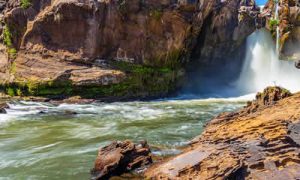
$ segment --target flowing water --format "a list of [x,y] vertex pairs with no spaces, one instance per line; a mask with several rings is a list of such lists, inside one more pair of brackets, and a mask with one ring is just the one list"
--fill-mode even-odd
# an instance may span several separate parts
[[300,70],[296,69],[293,61],[287,61],[279,60],[276,51],[275,44],[272,38],[270,33],[265,29],[261,29],[253,33],[247,40],[247,50],[246,57],[242,71],[240,76],[236,84],[237,88],[243,93],[252,93],[260,91],[264,89],[265,87],[274,85],[281,86],[288,89],[293,92],[300,91]]
[[[233,111],[245,105],[246,101],[252,99],[253,95],[236,98],[183,99],[182,97],[177,99],[165,99],[154,101],[140,102],[95,103],[84,105],[70,104],[52,105],[47,103],[27,102],[11,102],[7,114],[0,114],[0,179],[18,180],[27,179],[36,180],[51,179],[89,179],[89,170],[93,167],[98,148],[107,144],[114,140],[123,140],[128,139],[137,141],[146,139],[153,148],[153,154],[165,156],[180,153],[180,147],[184,146],[190,139],[200,134],[205,123],[221,112],[228,111]],[[220,96],[228,90],[234,92],[238,90],[241,94],[254,93],[270,85],[280,85],[294,91],[300,90],[300,71],[294,68],[293,63],[277,60],[274,43],[269,33],[264,30],[259,30],[251,35],[247,41],[247,53],[244,65],[241,70],[241,74],[238,81],[232,83],[229,88],[221,87],[217,88]]]
[[[276,25],[276,54],[279,55],[280,41],[280,30],[279,25]],[[280,21],[279,18],[279,1],[274,1],[276,2],[275,11],[275,20],[279,22]]]
[[179,153],[178,147],[185,145],[190,139],[200,134],[205,123],[220,112],[227,111],[232,111],[243,106],[249,97],[240,97],[242,98],[191,100],[162,100],[146,102],[135,102],[97,103],[85,105],[63,104],[56,106],[45,103],[27,102],[16,102],[9,104],[8,114],[4,114],[0,115],[0,179],[10,179],[14,180],[23,179],[89,179],[89,172],[93,165],[99,147],[107,144],[114,140],[124,140],[128,139],[137,141],[146,139],[153,148],[153,154],[164,156]]

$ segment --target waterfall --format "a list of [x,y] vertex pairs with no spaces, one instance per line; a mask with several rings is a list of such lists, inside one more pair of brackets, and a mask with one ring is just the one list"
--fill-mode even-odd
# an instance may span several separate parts
[[279,60],[275,49],[273,40],[270,33],[264,29],[258,30],[248,37],[247,42],[247,51],[242,71],[239,78],[236,83],[237,89],[242,93],[252,93],[260,91],[264,89],[265,87],[273,85],[281,86],[290,90],[293,92],[300,91],[300,70],[296,69],[293,61],[283,61]]
[[[277,55],[279,54],[280,40],[280,33],[279,24],[276,23],[276,51]],[[278,0],[276,0],[275,13],[275,19],[278,23],[279,21],[279,4]]]

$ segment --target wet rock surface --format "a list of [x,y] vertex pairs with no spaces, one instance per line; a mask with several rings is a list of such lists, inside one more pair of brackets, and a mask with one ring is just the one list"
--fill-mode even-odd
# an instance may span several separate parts
[[7,113],[5,109],[9,108],[8,104],[4,103],[0,103],[0,114],[6,114]]
[[112,176],[119,175],[134,169],[139,168],[152,163],[152,159],[150,154],[151,152],[149,147],[146,142],[142,142],[138,144],[134,144],[133,142],[129,141],[125,141],[123,142],[114,142],[107,146],[100,149],[96,160],[94,169],[91,171],[92,177],[91,179],[107,179]]
[[[202,135],[192,140],[189,147],[187,147],[183,153],[162,163],[157,164],[148,169],[145,174],[147,178],[160,179],[252,179],[300,179],[299,133],[300,113],[299,104],[300,106],[300,93],[294,95],[285,97],[272,104],[264,104],[254,112],[248,111],[247,107],[239,111],[232,113],[224,113],[209,122]],[[271,92],[268,97],[273,97]]]

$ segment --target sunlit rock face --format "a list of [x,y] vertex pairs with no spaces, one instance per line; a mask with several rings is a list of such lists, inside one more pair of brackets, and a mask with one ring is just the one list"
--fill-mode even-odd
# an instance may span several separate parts
[[[297,1],[293,0],[283,0],[279,2],[279,18],[278,22],[279,30],[279,53],[281,59],[288,60],[298,60],[300,57],[300,29],[299,27],[300,25],[299,17],[300,13],[300,5]],[[276,4],[272,1],[268,1],[264,9],[265,12],[268,12],[269,16],[266,17],[268,21],[266,25],[273,35],[274,39],[276,39],[276,24],[274,25],[275,12],[275,8]]]
[[[25,8],[20,2],[11,0],[7,4],[4,14],[6,26],[11,37],[10,54],[8,54],[10,61],[6,63],[5,76],[1,76],[1,82],[8,84],[13,83],[24,84],[35,82],[43,83],[68,81],[73,85],[105,85],[118,84],[131,76],[124,67],[111,66],[111,62],[120,62],[156,68],[165,68],[177,72],[171,76],[166,74],[166,84],[176,87],[175,82],[178,76],[182,76],[183,63],[197,62],[197,66],[226,64],[243,58],[236,58],[243,56],[242,45],[246,37],[255,30],[255,25],[252,17],[247,15],[239,19],[240,6],[255,7],[253,2],[243,5],[240,0],[228,1],[202,0],[198,1],[190,0],[175,1],[171,0],[148,0],[144,1],[136,0],[129,1],[121,0],[106,0],[96,1],[80,0],[32,1],[31,5]],[[144,72],[138,69],[133,72]],[[160,87],[154,90],[159,91]]]
[[262,93],[257,94],[257,99],[249,104],[245,108],[235,112],[230,112],[221,114],[207,124],[204,133],[191,141],[190,145],[183,150],[183,153],[159,163],[149,168],[145,174],[147,178],[152,179],[232,179],[275,179],[300,179],[299,136],[300,129],[299,122],[300,114],[299,107],[300,103],[299,98],[300,94],[296,94],[292,96],[286,90],[275,87],[269,87]]
[[[239,52],[237,49],[241,50],[241,46],[247,36],[251,34],[255,29],[255,24],[254,17],[251,17],[249,14],[245,13],[241,15],[241,7],[244,7],[250,9],[249,12],[257,13],[259,11],[256,6],[254,1],[242,1],[238,0],[230,1],[211,1],[199,0],[198,7],[200,11],[197,15],[197,21],[201,29],[199,29],[200,33],[196,42],[196,46],[193,47],[192,55],[192,59],[200,62],[206,64],[214,64],[225,63],[227,58],[231,61]],[[243,53],[239,54],[242,56]]]

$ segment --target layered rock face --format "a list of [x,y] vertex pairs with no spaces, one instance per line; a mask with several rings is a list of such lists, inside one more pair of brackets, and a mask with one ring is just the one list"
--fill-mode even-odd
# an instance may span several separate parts
[[[200,13],[197,14],[198,17],[194,23],[198,23],[197,27],[200,32],[196,40],[196,46],[193,47],[191,58],[203,65],[207,65],[225,64],[233,61],[233,59],[238,60],[243,59],[243,49],[242,44],[247,36],[254,32],[256,28],[255,22],[254,20],[259,12],[259,10],[256,6],[253,0],[240,1],[236,0],[226,1],[207,1],[203,0],[198,3]],[[248,9],[245,11],[240,11],[244,8]]]
[[240,6],[244,4],[240,0],[224,1],[175,1],[167,0],[163,1],[149,0],[144,1],[136,0],[131,1],[121,0],[90,1],[86,0],[58,0],[52,1],[46,0],[42,1],[34,0],[28,5],[18,1],[10,0],[4,12],[5,27],[3,31],[3,38],[7,48],[2,47],[1,75],[0,80],[3,87],[12,94],[23,95],[48,95],[69,94],[87,95],[82,91],[89,91],[92,97],[107,97],[111,96],[126,97],[146,97],[166,94],[177,88],[177,82],[183,74],[183,63],[195,58],[203,64],[226,63],[226,57],[230,57],[255,28],[252,18],[238,19]]
[[152,159],[150,153],[150,149],[146,142],[142,142],[139,144],[135,144],[129,141],[125,141],[123,142],[114,142],[107,146],[100,149],[96,160],[94,169],[92,171],[92,179],[98,180],[103,179],[107,179],[112,176],[121,174],[144,166],[152,163]]
[[278,1],[279,9],[278,7],[279,19],[275,20],[276,7],[276,3],[273,2],[275,1],[269,0],[264,9],[264,14],[266,14],[267,20],[267,28],[270,30],[276,40],[276,28],[278,24],[279,30],[280,45],[279,48],[280,58],[286,60],[299,60],[300,56],[299,52],[300,38],[299,34],[300,30],[300,3],[296,0],[284,0]]
[[154,179],[251,179],[300,179],[299,137],[300,129],[299,130],[300,116],[299,106],[300,104],[300,94],[296,94],[292,96],[287,95],[285,90],[280,90],[277,88],[270,88],[263,93],[271,92],[268,95],[262,96],[258,94],[256,102],[264,101],[262,97],[270,97],[267,103],[261,103],[253,112],[251,104],[238,112],[230,113],[223,113],[211,121],[206,127],[202,135],[196,138],[191,142],[190,147],[186,148],[184,153],[172,158],[161,164],[155,165],[146,172],[146,177]]

